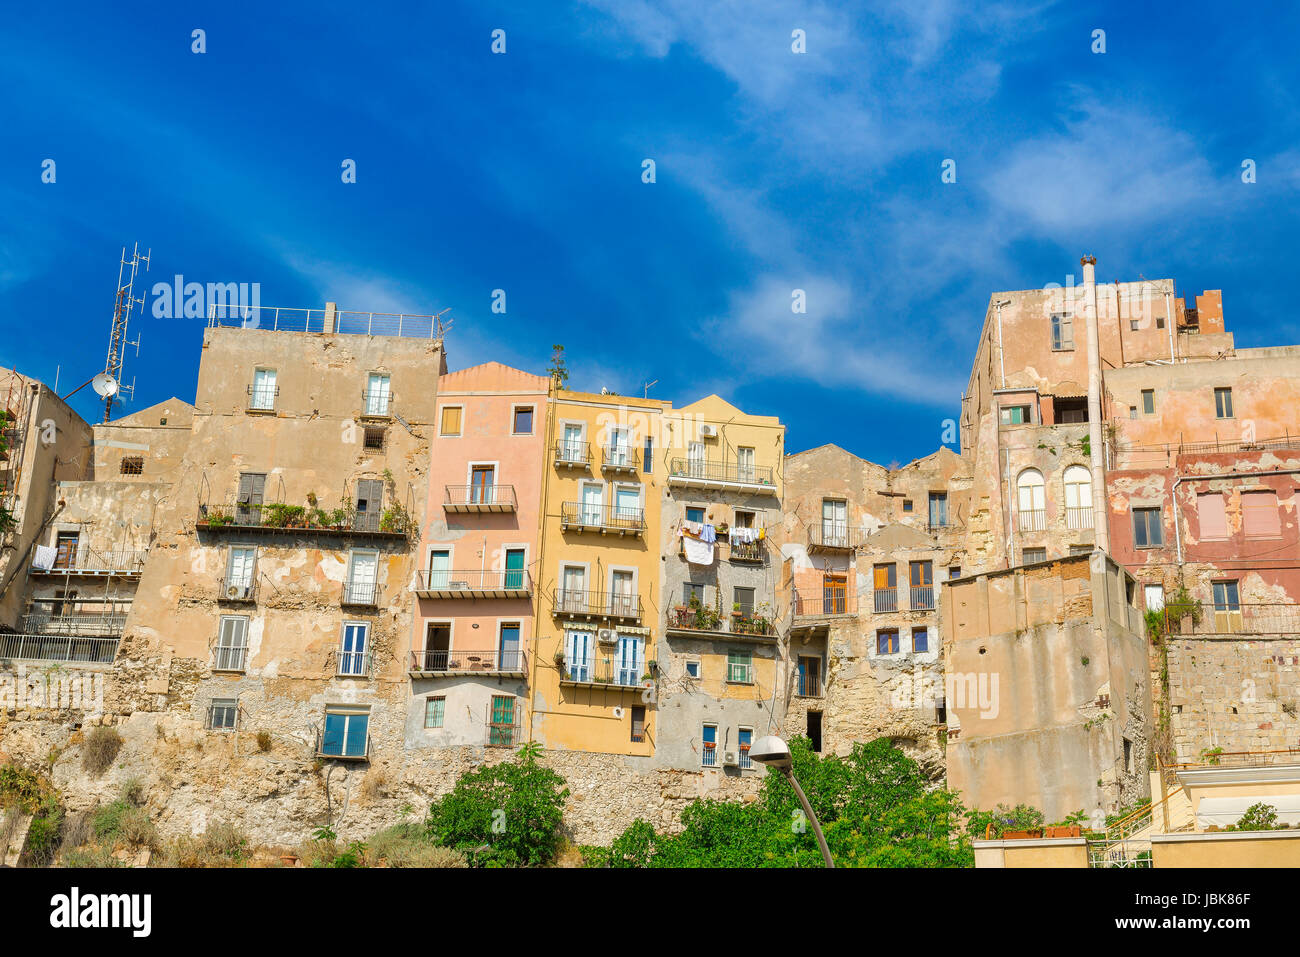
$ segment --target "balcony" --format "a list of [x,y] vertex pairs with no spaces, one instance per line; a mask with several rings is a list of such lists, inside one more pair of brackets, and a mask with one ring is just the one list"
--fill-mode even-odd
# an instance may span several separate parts
[[412,651],[408,670],[411,677],[432,678],[444,676],[492,676],[526,678],[528,669],[526,652],[520,649],[500,650],[425,649]]
[[808,537],[808,552],[850,552],[861,544],[861,531],[844,523],[821,522],[810,526]]
[[212,668],[213,672],[241,673],[245,672],[247,661],[247,646],[243,644],[236,645],[213,645],[213,661]]
[[796,695],[800,697],[822,698],[822,684],[819,672],[800,670],[797,675]]
[[61,614],[51,611],[29,611],[21,620],[21,633],[29,635],[82,636],[90,637],[115,638],[121,636],[127,616],[126,612],[118,612]]
[[585,658],[573,661],[566,660],[561,668],[560,684],[567,685],[605,687],[642,691],[651,679],[648,666],[645,662],[628,664],[616,653],[603,654],[593,653]]
[[766,494],[776,494],[772,468],[728,463],[720,463],[689,459],[675,458],[670,463],[669,484],[698,488],[719,489],[734,488]]
[[512,485],[468,485],[464,486],[446,486],[443,505],[445,511],[451,513],[503,513],[514,512],[517,506],[515,490]]
[[275,414],[275,401],[280,393],[279,385],[262,385],[248,384],[247,389],[248,401],[246,407],[246,412],[254,414]]
[[318,309],[288,307],[248,306],[226,301],[209,303],[208,314],[208,328],[229,327],[262,331],[308,332],[345,335],[383,336],[426,339],[441,341],[447,327],[439,316],[377,313],[338,310],[334,308]]
[[391,404],[393,396],[389,390],[362,390],[363,408],[360,419],[387,420],[391,418]]
[[644,509],[640,507],[622,507],[614,505],[600,505],[566,501],[561,508],[561,531],[596,532],[603,535],[614,534],[621,536],[641,537],[645,531]]
[[750,542],[729,544],[729,561],[736,563],[759,564],[765,563],[767,559],[767,553],[762,541],[758,542]]
[[934,610],[935,604],[934,585],[914,585],[909,588],[910,596],[910,610]]
[[116,637],[82,637],[21,634],[0,634],[0,660],[7,659],[75,663],[90,663],[109,664],[113,662],[120,639]]
[[936,535],[957,530],[961,527],[956,523],[945,519],[941,521],[932,521],[927,523],[923,526],[928,534]]
[[1018,514],[1018,527],[1021,532],[1042,531],[1046,530],[1046,509],[1030,509],[1028,510],[1020,510]]
[[360,511],[354,508],[325,509],[281,503],[227,503],[212,505],[199,504],[196,526],[197,530],[213,533],[243,533],[337,536],[353,539],[386,540],[398,541],[407,539],[415,527],[405,510],[398,508],[370,511]]
[[590,443],[584,442],[562,442],[556,444],[555,451],[555,465],[560,468],[568,468],[585,469],[589,468],[592,462],[592,452]]
[[683,637],[714,637],[730,640],[773,642],[777,641],[777,630],[774,622],[765,616],[746,609],[726,617],[708,606],[678,605],[668,610],[667,618],[667,632]]
[[1161,614],[1165,634],[1175,637],[1182,635],[1225,635],[1294,636],[1300,634],[1300,603],[1242,603],[1233,601],[1216,605],[1212,602],[1195,602],[1188,604],[1166,604]]
[[853,602],[845,591],[824,592],[820,595],[805,595],[795,594],[792,601],[795,619],[806,619],[856,616],[857,612]]
[[1065,507],[1067,528],[1077,530],[1090,529],[1094,528],[1093,511],[1092,506],[1069,506]]
[[605,472],[635,474],[639,468],[639,455],[638,450],[624,446],[608,446],[603,449],[601,470]]
[[217,600],[222,603],[241,604],[255,604],[257,600],[257,579],[229,578],[218,578],[217,595]]
[[644,612],[639,595],[615,594],[594,591],[557,589],[554,596],[553,616],[576,619],[616,619],[626,621],[640,621]]
[[90,577],[114,577],[131,579],[140,577],[148,550],[127,548],[97,550],[80,544],[75,547],[65,547],[57,550],[52,565],[47,568],[37,567],[33,562],[28,573],[33,576]]
[[376,582],[344,582],[341,603],[341,607],[372,608],[378,608],[382,595],[382,588]]
[[875,613],[892,613],[898,611],[897,592],[897,587],[874,588],[873,595],[873,608]]
[[351,741],[345,736],[332,737],[327,739],[322,731],[317,733],[315,753],[318,757],[339,760],[367,761],[369,757],[369,752],[371,740],[367,732],[363,742]]
[[530,574],[524,569],[514,569],[497,571],[485,570],[461,570],[428,569],[420,571],[415,590],[420,598],[462,599],[526,598],[532,594],[532,584]]
[[346,678],[371,678],[371,670],[373,663],[373,655],[367,652],[350,652],[337,650],[330,653],[330,662],[336,676]]

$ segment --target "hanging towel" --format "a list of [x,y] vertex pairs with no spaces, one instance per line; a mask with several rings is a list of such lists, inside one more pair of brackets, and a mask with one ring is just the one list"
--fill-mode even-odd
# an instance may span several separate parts
[[690,564],[705,565],[712,565],[714,560],[714,544],[706,543],[691,537],[687,537],[683,539],[686,559]]
[[702,525],[698,522],[688,521],[684,523],[684,529],[697,538],[701,537]]
[[700,534],[700,540],[706,543],[711,544],[716,541],[716,531],[715,526],[705,523]]
[[51,569],[55,560],[57,555],[57,551],[55,547],[43,545],[36,545],[34,555],[32,562],[32,568],[39,570],[46,571]]

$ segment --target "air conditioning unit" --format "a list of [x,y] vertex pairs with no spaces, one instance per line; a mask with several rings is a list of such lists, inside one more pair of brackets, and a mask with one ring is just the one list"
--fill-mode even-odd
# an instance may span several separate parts
[[603,644],[616,644],[618,639],[616,631],[612,629],[599,629],[597,636],[599,642]]
[[624,716],[624,708],[621,706],[615,706],[612,710],[612,716],[616,719],[622,719]]
[[718,431],[716,426],[711,424],[701,424],[699,428],[699,435],[703,438],[713,438],[717,437]]
[[723,757],[723,762],[724,766],[737,766],[738,762],[736,752],[732,751],[725,751]]

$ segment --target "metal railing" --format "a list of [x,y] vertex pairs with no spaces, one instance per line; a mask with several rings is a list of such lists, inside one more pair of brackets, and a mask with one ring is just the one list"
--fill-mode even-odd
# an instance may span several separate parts
[[126,612],[94,614],[79,613],[63,614],[52,612],[29,612],[22,617],[21,630],[23,634],[101,637],[120,637],[127,618]]
[[823,521],[812,525],[809,529],[808,544],[809,549],[832,550],[852,550],[861,544],[861,532],[858,528],[850,526],[846,523],[832,523]]
[[1018,527],[1020,531],[1042,531],[1046,529],[1046,509],[1030,509],[1028,510],[1020,510],[1018,514]]
[[518,592],[524,595],[531,592],[532,584],[529,572],[523,569],[491,570],[466,570],[426,569],[419,572],[417,591],[438,591],[448,593],[445,597],[459,595],[470,597],[482,592]]
[[514,510],[517,506],[516,493],[513,485],[495,485],[445,486],[444,508],[452,508],[506,510]]
[[799,617],[810,617],[857,614],[847,592],[832,592],[819,595],[802,595],[797,593],[793,596],[794,616]]
[[766,561],[767,553],[763,543],[757,542],[739,542],[729,544],[729,560],[735,562],[746,562],[753,563]]
[[390,418],[390,408],[393,397],[391,391],[383,390],[363,390],[362,395],[364,405],[362,416],[372,418]]
[[561,675],[561,681],[567,683],[602,684],[625,688],[639,688],[650,678],[646,661],[627,663],[616,653],[605,654],[594,652],[585,658],[573,660],[566,659]]
[[877,588],[873,590],[873,607],[875,613],[889,613],[898,611],[897,592],[897,586]]
[[523,743],[523,718],[521,701],[516,700],[513,705],[511,714],[506,721],[494,720],[489,706],[485,729],[484,744],[490,747],[517,747]]
[[464,650],[460,649],[426,649],[411,651],[411,670],[419,672],[457,672],[461,671],[491,673],[519,673],[528,671],[526,652],[521,649]]
[[822,683],[819,671],[806,671],[801,668],[798,672],[796,694],[801,697],[822,697]]
[[247,409],[251,411],[274,411],[276,398],[280,395],[280,387],[276,385],[266,385],[260,386],[250,383],[247,387],[248,400]]
[[705,767],[717,767],[720,762],[719,754],[716,743],[704,743],[701,756],[701,764]]
[[341,604],[345,606],[366,607],[375,607],[379,605],[382,592],[382,587],[376,582],[358,582],[344,581]]
[[1161,614],[1165,634],[1174,636],[1185,635],[1300,635],[1300,603],[1223,603],[1217,607],[1214,602],[1170,603],[1165,604]]
[[746,745],[741,745],[738,749],[738,767],[741,769],[752,769],[754,765],[750,755],[750,746]]
[[359,753],[348,750],[349,742],[346,737],[330,742],[326,742],[323,731],[318,731],[316,742],[316,754],[321,757],[348,760],[368,760],[371,741],[369,733],[366,734],[363,751]]
[[331,661],[334,667],[335,673],[338,677],[370,677],[373,660],[373,655],[369,652],[352,652],[340,650],[331,651]]
[[777,633],[775,623],[766,616],[749,612],[734,613],[729,617],[704,608],[695,608],[685,605],[678,605],[668,610],[667,625],[670,629],[762,637],[775,637]]
[[214,645],[212,649],[213,653],[213,661],[212,670],[224,672],[244,672],[246,668],[247,653],[248,649],[246,645]]
[[910,610],[933,610],[935,606],[934,591],[933,585],[914,585],[909,587],[910,597]]
[[554,614],[633,619],[639,620],[644,612],[639,595],[617,593],[613,594],[597,591],[565,589],[557,589],[554,596]]
[[414,524],[404,510],[393,509],[361,511],[354,507],[330,509],[270,502],[256,503],[199,504],[196,524],[207,531],[216,531],[223,528],[295,531],[328,534],[377,534],[407,537],[414,528]]
[[602,461],[602,469],[636,471],[639,467],[639,454],[637,449],[626,446],[607,446],[603,448]]
[[376,335],[441,340],[450,324],[444,324],[439,316],[397,314],[283,307],[245,306],[219,302],[208,304],[208,327],[229,327],[273,331]]
[[645,528],[644,511],[642,507],[623,507],[615,505],[600,505],[577,502],[564,502],[561,508],[561,522],[563,527],[595,529],[624,533],[641,534]]
[[774,486],[773,471],[771,466],[744,465],[737,463],[722,463],[686,458],[673,458],[670,463],[669,480],[675,479],[713,483],[737,484],[769,487]]
[[560,441],[555,447],[555,463],[559,465],[584,466],[590,465],[592,461],[592,454],[590,442],[570,442]]
[[256,602],[257,588],[257,580],[255,576],[249,579],[229,579],[223,577],[218,579],[217,592],[218,601],[227,602]]
[[1090,529],[1094,527],[1092,506],[1065,506],[1067,529]]
[[141,573],[148,553],[147,549],[120,548],[106,549],[94,549],[79,543],[76,548],[65,548],[58,551],[50,568],[39,568],[32,563],[30,570],[31,574],[41,575],[74,574],[81,573],[105,575],[137,575]]
[[81,637],[25,634],[0,634],[0,659],[19,659],[79,663],[113,663],[120,640],[116,637]]

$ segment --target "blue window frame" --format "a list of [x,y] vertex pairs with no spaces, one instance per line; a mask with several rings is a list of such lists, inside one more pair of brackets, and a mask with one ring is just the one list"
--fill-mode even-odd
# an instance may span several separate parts
[[928,629],[924,627],[917,627],[912,629],[912,644],[914,653],[924,653],[928,652]]
[[702,507],[687,506],[685,510],[685,517],[687,522],[703,523],[705,519],[705,509]]
[[368,724],[369,712],[340,711],[326,711],[324,730],[321,741],[320,753],[327,756],[358,758],[365,757],[367,752]]
[[339,674],[343,676],[359,676],[367,674],[368,624],[363,622],[346,622],[343,627],[342,642],[339,659]]

